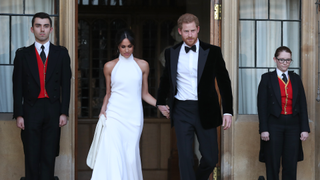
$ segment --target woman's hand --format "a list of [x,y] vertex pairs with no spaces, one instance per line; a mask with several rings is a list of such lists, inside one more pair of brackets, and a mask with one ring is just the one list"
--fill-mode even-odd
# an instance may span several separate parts
[[308,137],[309,133],[307,132],[302,132],[300,138],[300,140],[305,141]]
[[106,111],[102,111],[101,113],[100,111],[99,118],[102,116],[100,115],[104,115],[106,118]]
[[166,106],[162,105],[158,105],[158,108],[163,115],[164,116],[169,119],[170,117],[170,113],[169,108],[166,104]]
[[264,141],[269,141],[270,140],[269,137],[269,132],[265,131],[266,132],[262,132],[261,135],[261,139]]

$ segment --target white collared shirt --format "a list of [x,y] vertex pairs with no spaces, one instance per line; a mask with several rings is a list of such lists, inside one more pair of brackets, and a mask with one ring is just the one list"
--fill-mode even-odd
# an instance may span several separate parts
[[185,51],[185,46],[188,46],[184,43],[183,43],[180,50],[178,62],[177,67],[177,93],[175,96],[176,99],[181,100],[198,100],[197,88],[198,82],[197,83],[198,69],[199,47],[199,41],[197,38],[196,47],[196,52],[195,52],[191,50],[187,53]]
[[49,53],[50,43],[50,41],[49,41],[44,44],[41,44],[36,41],[35,42],[35,46],[37,50],[39,55],[40,55],[41,51],[42,51],[41,46],[43,45],[45,47],[44,50],[46,57],[47,58]]
[[280,77],[282,80],[282,74],[284,73],[289,81],[288,70],[285,72],[280,71],[278,68],[276,69],[278,77]]

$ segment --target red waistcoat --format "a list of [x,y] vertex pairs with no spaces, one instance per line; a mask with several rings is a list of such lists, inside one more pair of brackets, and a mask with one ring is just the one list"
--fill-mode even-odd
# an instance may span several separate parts
[[282,109],[281,114],[292,114],[292,96],[293,98],[292,91],[292,87],[290,79],[288,80],[287,84],[279,77],[278,76],[279,86],[280,84],[281,97],[281,101]]
[[38,97],[39,98],[49,98],[49,97],[45,88],[45,81],[47,68],[48,56],[45,62],[45,64],[43,64],[42,60],[37,50],[38,49],[35,49],[37,60],[39,74],[40,82],[40,93]]

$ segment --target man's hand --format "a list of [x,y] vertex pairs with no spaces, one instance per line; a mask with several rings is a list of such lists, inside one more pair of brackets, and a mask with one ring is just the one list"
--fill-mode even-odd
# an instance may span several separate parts
[[169,107],[166,105],[167,106],[163,105],[158,105],[158,108],[163,115],[164,116],[169,119],[170,118],[170,114]]
[[230,115],[223,115],[223,122],[222,126],[224,127],[224,130],[226,130],[230,128],[232,123],[232,116]]
[[261,139],[264,141],[269,141],[270,140],[269,136],[269,132],[267,131],[263,132],[261,134]]
[[308,132],[302,132],[300,138],[303,142],[304,141],[308,138],[309,134]]
[[16,118],[16,123],[17,127],[23,130],[25,129],[24,122],[24,118],[21,116],[20,116]]
[[67,116],[63,114],[61,114],[60,117],[59,123],[59,127],[62,127],[66,125],[67,123]]

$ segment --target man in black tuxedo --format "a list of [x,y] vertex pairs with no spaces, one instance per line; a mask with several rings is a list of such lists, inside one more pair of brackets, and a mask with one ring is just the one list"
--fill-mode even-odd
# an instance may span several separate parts
[[310,130],[308,121],[307,106],[305,94],[302,82],[299,76],[292,71],[288,71],[288,69],[292,60],[291,58],[292,52],[288,47],[280,46],[276,51],[273,59],[277,66],[275,71],[263,74],[258,89],[258,105],[259,127],[259,132],[261,135],[261,147],[259,160],[266,163],[266,168],[267,180],[279,180],[280,158],[282,162],[282,180],[295,180],[297,172],[297,162],[303,160],[303,154],[301,141],[305,141],[308,137]]
[[[231,83],[220,48],[203,42],[197,39],[200,28],[198,18],[188,13],[181,16],[178,20],[178,31],[184,41],[170,48],[165,50],[165,66],[158,90],[157,101],[158,108],[162,112],[170,112],[165,105],[167,96],[170,98],[169,104],[171,115],[171,125],[175,127],[179,159],[180,176],[182,180],[207,180],[218,161],[218,153],[217,134],[216,127],[220,126],[222,122],[225,130],[231,126],[233,109]],[[193,150],[192,145],[194,141],[194,134],[196,134],[199,141],[199,149],[202,156],[196,174],[193,170]],[[223,113],[223,119],[221,112],[218,94],[215,88],[219,88],[222,101]],[[218,87],[215,86],[215,80],[217,81]]]
[[49,36],[52,31],[52,21],[48,14],[44,13],[38,13],[33,16],[31,31],[35,37],[35,43],[28,47],[24,47],[17,50],[14,61],[13,82],[14,110],[14,118],[16,119],[17,125],[21,130],[21,135],[25,156],[25,170],[26,180],[54,180],[54,175],[55,157],[59,154],[60,128],[67,124],[67,118],[69,109],[70,93],[70,81],[71,77],[70,60],[67,49],[63,47],[51,44],[49,40]]

